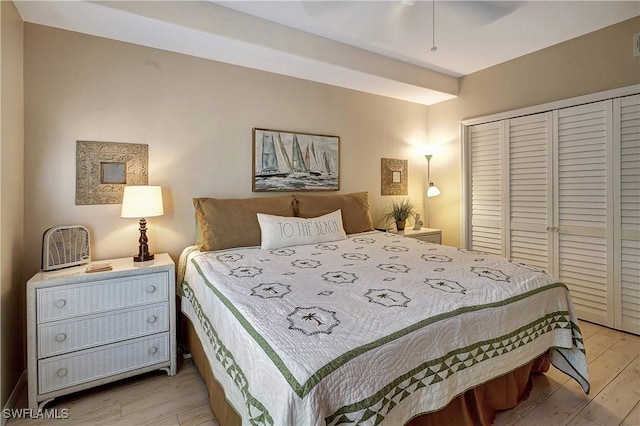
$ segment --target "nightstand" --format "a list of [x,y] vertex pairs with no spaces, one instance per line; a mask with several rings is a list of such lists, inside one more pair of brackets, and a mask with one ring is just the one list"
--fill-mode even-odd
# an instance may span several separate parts
[[410,228],[407,228],[403,231],[391,231],[397,234],[416,239],[426,242],[441,244],[441,230],[437,229],[427,228],[422,228],[419,230],[414,230]]
[[175,265],[168,254],[157,254],[152,261],[135,263],[131,258],[104,260],[96,263],[109,263],[113,269],[109,271],[86,273],[87,265],[35,274],[27,283],[27,355],[29,408],[38,409],[57,397],[153,370],[163,370],[173,376],[176,372],[175,279]]

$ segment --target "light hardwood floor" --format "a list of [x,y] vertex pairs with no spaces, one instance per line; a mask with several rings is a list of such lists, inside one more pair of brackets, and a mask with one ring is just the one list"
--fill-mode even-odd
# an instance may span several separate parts
[[[580,325],[584,336],[589,365],[591,392],[586,396],[576,382],[552,367],[547,374],[536,376],[533,390],[528,399],[515,408],[499,414],[494,425],[541,426],[565,425],[604,426],[640,426],[640,337],[616,331],[582,321]],[[51,424],[76,425],[218,425],[209,409],[207,393],[203,382],[190,360],[185,360],[176,376],[170,378],[163,373],[153,373],[55,400],[45,408],[62,410],[67,407],[69,416],[68,420],[9,420],[7,426]],[[26,389],[19,402],[20,407],[26,407]]]

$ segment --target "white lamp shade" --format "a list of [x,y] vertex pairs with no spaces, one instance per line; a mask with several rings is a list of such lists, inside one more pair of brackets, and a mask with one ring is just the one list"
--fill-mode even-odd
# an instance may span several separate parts
[[440,191],[438,187],[437,187],[432,183],[430,183],[427,192],[427,197],[434,197],[440,195]]
[[160,216],[164,214],[163,207],[161,186],[146,186],[125,186],[124,190],[121,214],[121,218],[144,218]]

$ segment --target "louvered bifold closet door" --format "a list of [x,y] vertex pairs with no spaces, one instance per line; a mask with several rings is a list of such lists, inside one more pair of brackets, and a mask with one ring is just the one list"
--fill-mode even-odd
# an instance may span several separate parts
[[616,305],[616,328],[635,333],[640,335],[640,95],[635,95],[614,100],[614,130],[615,176],[616,187],[614,191],[617,197],[615,204],[615,217],[617,221],[615,228],[620,230],[615,242],[616,246],[616,273],[615,282],[621,284],[616,287],[615,301]]
[[541,268],[548,271],[552,268],[551,255],[553,248],[550,244],[550,230],[553,219],[551,176],[552,166],[550,153],[552,136],[552,112],[509,119],[509,195],[508,212],[509,220],[508,257],[517,262]]
[[469,163],[471,172],[470,181],[471,191],[470,196],[471,214],[471,226],[469,232],[469,249],[500,255],[503,255],[502,228],[502,222],[501,210],[502,206],[501,165],[502,157],[501,153],[504,134],[504,122],[494,122],[470,126],[468,135],[470,158]]
[[611,160],[612,130],[611,121],[612,101],[606,101],[554,111],[554,138],[557,151],[554,164],[557,188],[554,192],[556,207],[554,214],[555,245],[558,263],[554,271],[569,288],[579,317],[606,325],[613,325],[613,286],[608,284],[613,283],[613,255],[612,232],[613,226],[611,201],[613,197],[608,164]]

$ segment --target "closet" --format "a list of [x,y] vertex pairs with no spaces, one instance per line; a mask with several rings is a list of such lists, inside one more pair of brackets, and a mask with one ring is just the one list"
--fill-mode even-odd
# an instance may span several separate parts
[[578,316],[583,319],[630,332],[640,334],[640,94],[625,96],[522,114],[514,113],[511,117],[463,122],[464,200],[465,205],[464,242],[468,249],[497,254],[521,263],[546,270],[557,277],[569,287]]

